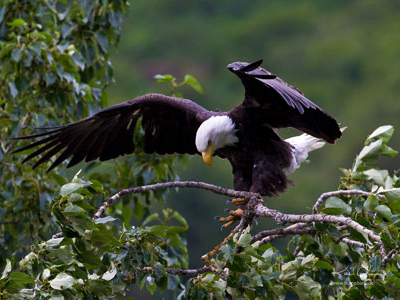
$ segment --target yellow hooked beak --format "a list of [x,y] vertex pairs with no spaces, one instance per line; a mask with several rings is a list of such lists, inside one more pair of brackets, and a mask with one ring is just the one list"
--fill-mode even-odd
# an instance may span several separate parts
[[214,143],[212,142],[211,142],[206,151],[202,152],[202,156],[204,161],[207,165],[212,166],[213,151],[214,147]]

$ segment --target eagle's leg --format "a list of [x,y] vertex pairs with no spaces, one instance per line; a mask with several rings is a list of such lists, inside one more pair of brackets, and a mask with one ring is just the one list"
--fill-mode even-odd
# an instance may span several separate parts
[[229,216],[227,217],[220,217],[219,220],[221,222],[227,222],[222,226],[226,228],[230,226],[235,223],[235,222],[240,220],[240,219],[243,215],[243,209],[239,208],[233,211],[229,211]]

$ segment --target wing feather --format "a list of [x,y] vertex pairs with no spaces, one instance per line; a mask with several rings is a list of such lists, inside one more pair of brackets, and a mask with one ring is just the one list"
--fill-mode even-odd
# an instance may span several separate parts
[[26,157],[23,163],[37,156],[43,155],[33,166],[36,167],[48,160],[57,153],[62,152],[51,165],[48,171],[54,168],[68,158],[72,157],[68,165],[69,168],[83,160],[88,162],[97,159],[106,160],[131,153],[135,150],[134,135],[138,119],[143,118],[142,125],[144,130],[143,147],[146,152],[163,154],[168,153],[188,153],[193,154],[197,153],[194,142],[197,129],[203,121],[209,117],[212,113],[188,99],[170,97],[158,94],[148,94],[104,109],[90,117],[69,124],[45,128],[41,128],[44,132],[15,138],[15,139],[26,140],[40,139],[13,151],[15,153],[42,146]]
[[242,104],[246,110],[252,114],[252,119],[261,124],[267,124],[274,128],[292,127],[319,138],[323,138],[330,143],[334,143],[337,139],[341,137],[341,132],[338,124],[335,119],[328,114],[317,105],[308,99],[296,88],[288,84],[278,77],[267,79],[266,78],[274,74],[260,67],[243,73],[238,66],[248,64],[237,62],[227,67],[240,78],[245,88],[245,98]]

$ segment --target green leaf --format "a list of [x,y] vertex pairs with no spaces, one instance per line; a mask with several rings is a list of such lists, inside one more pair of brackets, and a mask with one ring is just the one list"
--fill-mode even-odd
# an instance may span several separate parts
[[321,268],[325,269],[331,272],[334,271],[334,267],[329,263],[325,261],[319,260],[318,259],[315,263],[315,266]]
[[108,39],[105,33],[106,32],[96,32],[97,41],[99,45],[101,50],[105,53],[107,53],[108,49]]
[[11,22],[7,23],[7,25],[20,28],[21,27],[25,25],[26,25],[26,23],[23,19],[17,18],[15,19]]
[[117,273],[117,269],[114,264],[114,263],[111,262],[111,269],[104,273],[101,277],[103,280],[109,281],[113,279]]
[[376,196],[372,195],[369,195],[364,203],[364,209],[369,210],[374,210],[374,209],[378,204],[379,206],[379,202]]
[[396,213],[400,213],[400,188],[394,188],[392,189],[384,190],[379,192],[379,194],[384,194],[388,202],[388,205],[393,212]]
[[54,247],[59,245],[64,239],[63,237],[59,238],[53,238],[45,242],[46,246],[50,247]]
[[382,146],[381,153],[381,154],[386,156],[392,158],[398,155],[398,151],[395,150],[388,146]]
[[227,244],[222,247],[221,248],[221,253],[225,254],[224,255],[224,258],[230,262],[231,263],[233,263],[234,255],[234,245],[232,241],[233,240],[229,240]]
[[359,159],[365,161],[365,160],[370,161],[371,159],[375,159],[377,157],[382,146],[382,140],[376,140],[363,148],[359,154]]
[[101,261],[99,257],[96,254],[94,250],[85,250],[80,252],[81,261],[89,268],[96,268],[96,269],[100,267],[102,262]]
[[373,180],[376,184],[381,185],[383,186],[385,183],[385,179],[383,175],[384,175],[382,171],[375,169],[368,169],[370,170],[363,171],[362,174],[364,174],[367,178],[365,179],[369,180]]
[[295,278],[297,273],[298,267],[298,262],[296,261],[291,261],[284,263],[282,266],[281,272],[279,276],[279,279],[283,281],[287,280],[291,280]]
[[63,290],[71,288],[75,282],[75,278],[70,275],[66,273],[62,272],[58,274],[57,275],[54,279],[50,281],[50,286],[55,289],[58,290]]
[[197,80],[196,78],[191,75],[187,74],[184,78],[184,83],[190,86],[200,94],[203,94],[203,90],[200,84]]
[[102,232],[97,231],[93,232],[90,239],[91,239],[93,246],[101,248],[102,247],[107,247],[107,248],[116,246],[120,246],[121,244],[118,240],[107,231],[100,231]]
[[367,141],[370,142],[371,142],[379,138],[380,139],[382,139],[382,141],[384,144],[388,143],[392,136],[394,131],[394,127],[391,125],[383,125],[385,126],[381,126],[368,136]]
[[75,205],[70,205],[65,208],[64,213],[68,216],[78,216],[85,213],[85,211],[82,207]]
[[154,213],[150,215],[143,221],[142,226],[146,225],[151,222],[159,219],[159,217],[158,213]]
[[61,188],[60,192],[61,196],[65,196],[74,192],[83,187],[83,184],[79,183],[68,183],[61,187]]
[[176,211],[174,211],[173,216],[177,221],[179,221],[187,230],[189,227],[187,221],[185,220],[183,216],[182,216]]
[[325,203],[325,205],[324,210],[323,208],[324,213],[331,214],[339,215],[340,214],[349,215],[351,212],[351,206],[343,201],[343,200],[337,197],[329,197]]
[[392,188],[394,189],[389,189],[380,191],[379,194],[381,194],[385,195],[388,201],[400,199],[400,188]]
[[385,205],[377,205],[374,210],[382,217],[383,217],[389,221],[391,220],[392,214],[392,213],[389,207]]
[[16,87],[14,82],[11,82],[8,84],[9,86],[10,93],[13,99],[14,98],[18,95],[19,92]]
[[158,74],[154,76],[155,80],[156,78],[158,82],[164,82],[171,83],[175,81],[176,79],[175,77],[169,74],[162,75]]
[[157,285],[154,283],[152,284],[148,284],[147,283],[146,288],[150,293],[152,295],[153,295],[157,289]]
[[241,247],[245,247],[249,245],[250,245],[252,237],[251,238],[250,231],[250,226],[248,226],[242,233],[237,243],[237,246]]
[[227,263],[227,267],[232,271],[237,272],[244,272],[247,270],[247,266],[244,259],[240,256],[238,255],[234,255],[233,257],[233,261],[231,262],[228,261]]
[[2,274],[1,279],[6,278],[11,271],[12,269],[12,264],[10,259],[7,259],[6,261],[6,265],[4,269]]
[[382,258],[379,254],[378,256],[373,256],[369,261],[369,262],[371,266],[371,272],[378,272],[382,262]]
[[102,224],[110,222],[115,222],[113,221],[119,220],[110,216],[107,216],[107,217],[95,219],[94,222],[96,224]]
[[11,54],[12,59],[16,62],[19,62],[21,57],[22,51],[24,50],[22,46],[21,48],[17,48],[12,51]]
[[34,282],[34,278],[27,274],[20,272],[14,272],[10,274],[10,280],[16,282],[16,283],[25,284],[33,283]]
[[295,293],[298,295],[300,300],[315,299],[313,300],[321,299],[321,285],[308,276],[304,275],[302,275],[296,280],[297,282],[296,286],[294,288]]
[[72,56],[72,58],[74,62],[79,68],[80,70],[84,70],[85,68],[85,62],[83,56],[79,53],[74,53]]

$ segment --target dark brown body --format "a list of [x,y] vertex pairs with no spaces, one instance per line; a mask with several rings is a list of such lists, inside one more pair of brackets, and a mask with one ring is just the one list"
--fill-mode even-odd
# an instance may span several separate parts
[[247,118],[249,111],[240,104],[228,114],[236,126],[239,143],[233,147],[229,147],[223,150],[217,151],[217,155],[228,158],[232,166],[232,170],[234,177],[234,186],[235,190],[248,191],[260,193],[267,196],[272,196],[285,191],[288,183],[289,182],[284,172],[285,168],[289,167],[292,158],[290,145],[280,138],[272,128],[266,124],[262,125],[257,118]]

